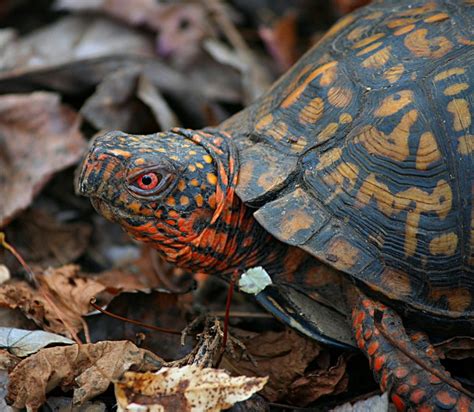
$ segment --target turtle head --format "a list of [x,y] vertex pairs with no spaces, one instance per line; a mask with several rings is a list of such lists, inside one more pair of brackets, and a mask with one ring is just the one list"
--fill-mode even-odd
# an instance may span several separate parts
[[131,135],[116,131],[97,136],[92,143],[76,175],[76,193],[90,197],[94,208],[107,219],[118,223],[135,239],[149,243],[164,254],[170,261],[176,261],[178,255],[216,221],[233,191],[235,180],[234,161],[227,138],[219,133],[174,129],[170,131],[148,135]]

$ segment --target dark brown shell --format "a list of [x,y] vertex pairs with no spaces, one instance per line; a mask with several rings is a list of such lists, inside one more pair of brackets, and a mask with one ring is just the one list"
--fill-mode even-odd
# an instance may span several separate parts
[[254,104],[222,125],[234,138],[239,148],[241,167],[238,194],[245,202],[259,208],[255,214],[259,222],[278,239],[301,248],[354,278],[360,284],[380,295],[431,316],[464,319],[474,319],[474,211],[473,207],[474,147],[474,2],[470,0],[438,1],[391,1],[379,2],[345,17],[266,94]]

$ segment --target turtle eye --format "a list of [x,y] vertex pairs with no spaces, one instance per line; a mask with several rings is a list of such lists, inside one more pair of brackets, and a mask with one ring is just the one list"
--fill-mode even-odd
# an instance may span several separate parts
[[135,182],[136,185],[142,190],[147,191],[155,189],[158,185],[161,179],[161,176],[154,172],[148,172],[138,176]]

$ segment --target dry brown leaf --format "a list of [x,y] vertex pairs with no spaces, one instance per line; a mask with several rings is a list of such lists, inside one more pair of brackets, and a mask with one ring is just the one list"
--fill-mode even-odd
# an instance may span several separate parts
[[0,183],[0,227],[4,225],[17,213],[29,205],[33,197],[42,187],[55,171],[61,170],[77,162],[86,146],[85,142],[79,130],[80,119],[72,109],[60,104],[59,96],[52,93],[37,92],[30,94],[6,95],[0,96]]
[[53,308],[39,291],[32,288],[25,282],[6,283],[0,286],[0,306],[7,307],[11,309],[19,308],[25,315],[45,330],[71,337],[61,318],[65,320],[76,333],[83,328],[82,316],[90,312],[91,308],[89,304],[91,298],[105,290],[105,286],[92,279],[79,276],[79,267],[74,265],[68,265],[55,269],[50,268],[43,273],[37,275],[38,280],[55,305]]
[[249,360],[243,359],[236,360],[226,354],[220,366],[237,375],[258,376],[269,375],[269,382],[262,391],[262,395],[270,401],[278,401],[286,396],[290,385],[298,378],[303,375],[310,362],[314,360],[319,354],[321,349],[318,343],[302,336],[289,328],[282,332],[268,332],[244,336],[240,336],[241,332],[234,331],[234,335],[244,343],[247,351],[255,361],[256,365]]
[[342,354],[334,365],[327,368],[321,369],[308,373],[296,380],[290,385],[288,397],[289,401],[300,406],[305,406],[315,401],[324,395],[335,395],[345,391],[348,384],[348,377],[346,373],[346,359]]
[[131,368],[140,371],[156,370],[162,365],[162,360],[149,351],[136,347],[133,343],[126,341],[104,341],[100,343],[48,348],[42,350],[19,363],[10,374],[7,399],[14,407],[21,408],[26,407],[36,411],[44,402],[46,394],[59,385],[64,391],[74,389],[73,404],[80,404],[91,399],[106,390],[111,382],[120,378],[123,373]]
[[6,236],[10,243],[13,244],[30,266],[37,265],[41,267],[46,267],[51,266],[55,267],[69,263],[74,261],[82,255],[88,246],[92,230],[92,226],[84,222],[69,223],[60,221],[54,216],[45,210],[34,207],[27,211],[6,228]]
[[256,392],[262,389],[267,381],[267,377],[255,378],[242,376],[236,377],[231,377],[223,370],[208,368],[202,368],[192,365],[179,368],[163,368],[156,373],[139,373],[127,372],[119,383],[115,383],[115,389],[119,411],[126,411],[128,406],[132,403],[142,405],[144,411],[160,410],[164,412],[180,411],[185,412],[197,412],[204,411],[213,412],[228,408],[237,402],[246,400]]

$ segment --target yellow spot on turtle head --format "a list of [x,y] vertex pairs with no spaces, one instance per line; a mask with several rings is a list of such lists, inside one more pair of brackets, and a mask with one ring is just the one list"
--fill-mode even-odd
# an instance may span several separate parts
[[191,164],[191,165],[188,166],[188,170],[190,170],[192,172],[196,171],[196,166]]
[[177,161],[179,159],[178,156],[174,155],[172,155],[171,154],[170,159]]
[[176,205],[176,201],[174,197],[170,197],[166,200],[166,204],[169,206],[173,206],[172,207]]
[[108,152],[111,154],[117,156],[121,156],[125,158],[129,158],[131,155],[131,153],[127,151],[119,149],[113,149]]
[[186,185],[185,181],[181,179],[178,183],[178,187],[177,185],[179,191],[184,191],[186,187]]
[[217,176],[213,173],[208,173],[207,175],[207,179],[210,184],[212,185],[216,185],[217,183]]
[[204,154],[203,159],[205,162],[210,164],[211,162],[212,164],[212,157],[209,155],[205,155]]
[[195,187],[199,186],[199,183],[197,179],[192,179],[190,182],[191,185]]
[[198,207],[202,207],[204,202],[203,200],[203,196],[201,194],[197,194],[194,199],[195,199],[196,204]]
[[183,195],[183,196],[180,197],[180,205],[183,206],[187,206],[189,203],[189,199],[188,197]]
[[195,164],[199,169],[203,169],[204,167],[204,165],[202,163],[198,162],[195,163]]

